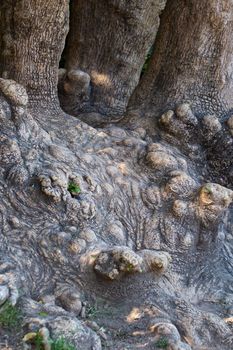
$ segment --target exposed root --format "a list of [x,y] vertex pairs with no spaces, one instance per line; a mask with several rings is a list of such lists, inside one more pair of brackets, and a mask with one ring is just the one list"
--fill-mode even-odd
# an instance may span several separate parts
[[[231,275],[233,251],[231,204],[233,199],[230,173],[224,173],[232,163],[232,154],[226,152],[231,145],[231,136],[228,128],[213,117],[207,116],[201,121],[197,120],[190,107],[186,104],[164,114],[159,122],[161,139],[152,139],[143,128],[130,130],[111,125],[104,129],[95,130],[63,113],[47,125],[45,116],[41,115],[41,123],[36,122],[32,110],[30,115],[26,107],[27,98],[24,89],[13,82],[0,79],[0,114],[2,129],[0,148],[1,158],[0,187],[1,194],[0,207],[2,231],[0,236],[1,252],[5,257],[6,264],[12,261],[12,267],[0,269],[0,305],[9,299],[14,305],[18,297],[17,291],[21,286],[24,297],[19,299],[26,314],[26,322],[32,332],[42,329],[41,333],[55,337],[63,332],[79,349],[92,349],[100,349],[100,338],[84,324],[86,300],[103,296],[112,303],[127,303],[134,309],[137,303],[156,307],[160,316],[150,315],[154,320],[147,345],[166,337],[171,349],[201,349],[205,346],[220,350],[228,349],[224,342],[231,340],[229,323],[224,322],[231,309]],[[141,327],[148,336],[147,323],[142,319]],[[222,144],[223,152],[217,154],[217,163],[213,157]],[[118,343],[115,339],[112,348],[117,349]],[[227,123],[231,130],[231,118]],[[43,302],[32,301],[32,297]],[[40,312],[49,314],[41,317]],[[218,302],[224,298],[224,305]]]

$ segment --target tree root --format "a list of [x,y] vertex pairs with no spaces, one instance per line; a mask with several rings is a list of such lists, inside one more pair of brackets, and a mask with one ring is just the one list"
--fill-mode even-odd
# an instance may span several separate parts
[[[105,295],[108,300],[126,300],[134,309],[136,302],[144,306],[145,298],[167,316],[170,322],[165,324],[156,319],[150,341],[159,341],[159,337],[168,337],[170,349],[200,349],[205,346],[223,350],[227,349],[226,340],[230,341],[230,327],[222,319],[229,315],[231,299],[226,296],[231,295],[232,241],[230,209],[233,196],[228,173],[218,184],[219,167],[214,167],[213,158],[203,167],[206,160],[203,149],[212,152],[222,144],[226,147],[223,136],[230,131],[213,119],[204,117],[201,135],[199,129],[202,124],[193,114],[188,104],[179,106],[175,112],[170,111],[161,116],[160,125],[161,140],[151,138],[143,128],[131,130],[112,125],[97,131],[62,113],[46,125],[45,117],[37,111],[29,113],[26,106],[27,99],[25,90],[14,82],[0,79],[0,116],[2,123],[0,150],[1,155],[0,202],[1,222],[3,229],[0,236],[1,252],[18,269],[1,269],[0,304],[9,299],[13,305],[17,302],[19,285],[25,300],[44,299],[44,305],[32,300],[23,304],[23,308],[33,310],[29,324],[37,324],[36,332],[45,326],[54,337],[64,332],[81,349],[81,338],[96,349],[100,349],[100,339],[80,321],[87,298]],[[223,306],[218,306],[219,297],[226,295]],[[38,312],[50,313],[48,317],[38,317]],[[209,141],[215,145],[210,151]]]

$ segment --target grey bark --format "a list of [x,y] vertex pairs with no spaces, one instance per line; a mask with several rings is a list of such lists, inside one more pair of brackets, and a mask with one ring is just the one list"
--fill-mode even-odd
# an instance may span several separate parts
[[220,119],[230,115],[233,107],[231,96],[233,91],[232,67],[233,53],[232,37],[233,33],[233,2],[226,0],[207,0],[201,1],[169,0],[162,15],[160,28],[155,44],[155,51],[148,71],[143,78],[130,101],[129,110],[141,110],[141,115],[157,116],[167,108],[173,108],[178,103],[189,102],[197,115],[215,114]]
[[[0,254],[0,304],[7,299],[13,304],[17,303],[24,313],[24,331],[39,331],[45,342],[49,335],[55,339],[62,334],[79,350],[101,350],[101,337],[106,345],[118,350],[127,345],[130,350],[146,344],[149,350],[164,337],[172,350],[194,350],[209,347],[215,350],[228,350],[233,341],[230,323],[232,296],[232,212],[229,207],[233,199],[233,193],[230,189],[207,181],[208,176],[199,164],[205,160],[197,138],[198,161],[167,142],[169,134],[164,133],[161,142],[154,142],[142,127],[132,131],[114,126],[100,130],[96,130],[70,116],[55,112],[51,120],[51,111],[42,113],[31,109],[31,115],[27,110],[27,96],[24,89],[13,81],[0,79],[1,153],[1,195],[0,204],[1,215]],[[192,129],[186,124],[187,120],[197,126],[197,119],[187,107],[180,106],[179,115],[188,146],[192,146]],[[99,315],[95,323],[88,319],[89,313],[98,301]],[[68,188],[71,182],[81,189],[78,194]],[[138,328],[143,329],[140,338],[132,337],[132,332],[138,332]],[[11,337],[13,350],[19,349],[15,339]],[[103,332],[103,324],[109,335],[108,340]],[[119,336],[119,328],[125,333]],[[105,313],[107,304],[110,312]]]
[[[44,23],[42,16],[37,17],[38,26],[28,18],[23,24],[28,23],[38,41],[45,44],[47,55],[42,60],[38,54],[34,69],[23,67],[18,70],[25,58],[29,65],[35,64],[34,51],[36,43],[27,41],[25,32],[18,33],[20,41],[28,43],[22,49],[14,43],[19,50],[19,62],[12,56],[13,60],[7,63],[4,57],[0,55],[0,63],[28,89],[29,97],[23,87],[13,80],[0,78],[0,228],[0,313],[7,300],[22,309],[24,326],[21,330],[19,344],[15,343],[17,334],[0,330],[0,347],[8,334],[9,345],[15,350],[21,347],[32,349],[30,342],[22,338],[27,331],[40,333],[48,350],[48,337],[58,338],[62,334],[79,350],[100,350],[102,346],[116,350],[141,348],[154,349],[164,338],[170,350],[228,350],[233,346],[232,327],[232,274],[233,264],[232,211],[233,191],[229,188],[231,153],[223,160],[226,168],[222,166],[218,151],[222,147],[227,155],[227,146],[231,145],[232,116],[226,126],[215,117],[205,116],[201,122],[188,104],[183,104],[161,116],[160,129],[150,122],[155,135],[141,126],[133,129],[111,125],[104,128],[95,129],[59,110],[55,89],[55,83],[61,46],[56,40],[65,36],[65,26],[57,27],[57,17],[51,10],[66,12],[66,2],[58,10],[54,2],[46,3],[41,1],[40,5],[50,22]],[[57,28],[54,37],[47,36],[42,29],[42,24]],[[211,166],[208,156],[210,143],[216,167]],[[48,69],[48,75],[41,74],[42,81],[35,77],[35,72],[43,72]],[[10,8],[1,4],[1,17]],[[81,77],[76,69],[69,77]],[[35,9],[39,2],[29,2]],[[13,2],[16,7],[27,3]],[[1,31],[10,27],[1,25]],[[97,313],[95,322],[90,318]],[[22,31],[22,21],[19,21],[19,27]],[[57,67],[48,67],[56,62]]]
[[[205,150],[209,174],[213,180],[233,187],[233,140],[224,122],[232,115],[232,101],[230,97],[233,91],[232,67],[233,55],[232,35],[233,29],[233,1],[188,1],[181,0],[175,1],[169,0],[161,18],[161,23],[155,43],[155,50],[148,69],[132,96],[128,106],[126,121],[131,121],[131,125],[144,125],[151,134],[158,134],[158,125],[161,133],[165,132],[169,134],[169,140],[179,146],[183,153],[189,143],[187,154],[195,154],[195,145],[197,138]],[[178,108],[176,115],[170,111],[160,119],[161,114],[175,108],[181,103],[188,103],[199,118],[200,130],[198,128],[193,139],[187,138],[181,121],[182,117]],[[196,127],[191,120],[185,120],[191,129]],[[222,125],[216,119],[221,121]]]
[[155,38],[159,23],[159,16],[165,4],[165,0],[128,1],[114,0],[87,1],[83,0],[74,0],[72,3],[71,20],[65,55],[66,62],[65,67],[67,71],[61,85],[61,100],[64,109],[72,114],[78,115],[82,112],[94,112],[113,117],[122,116],[126,108],[128,100],[139,80],[142,68],[149,50]]
[[34,103],[38,106],[49,102],[60,106],[57,98],[58,66],[62,51],[64,47],[65,39],[68,30],[69,2],[66,0],[55,0],[49,1],[41,0],[37,1],[21,0],[13,1],[7,0],[0,3],[0,28],[1,32],[0,71],[0,76],[10,79],[13,79],[25,86],[29,95],[30,103]]

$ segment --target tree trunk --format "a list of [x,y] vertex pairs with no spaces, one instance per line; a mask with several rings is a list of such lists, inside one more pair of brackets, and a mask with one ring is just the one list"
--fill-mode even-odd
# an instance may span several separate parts
[[[202,127],[188,104],[183,104],[173,111],[164,114],[155,138],[140,125],[137,129],[111,124],[104,128],[95,129],[60,111],[56,91],[58,63],[67,27],[67,1],[15,0],[1,2],[0,34],[5,33],[1,39],[1,71],[4,77],[14,78],[25,85],[29,94],[30,111],[27,107],[28,97],[24,87],[12,80],[0,78],[0,332],[0,348],[32,349],[41,345],[48,349],[59,347],[57,341],[63,342],[62,348],[76,348],[80,350],[100,350],[104,347],[116,350],[163,348],[192,350],[196,349],[229,350],[233,346],[232,329],[232,270],[233,266],[232,211],[233,191],[228,188],[228,177],[232,155],[226,150],[229,145],[225,130],[217,118],[210,117],[204,118],[208,141],[212,146],[210,161],[207,141],[202,144]],[[137,2],[117,2],[118,6],[110,6],[114,1],[108,1],[108,12],[102,0],[84,2],[94,7],[101,26],[89,32],[100,42],[101,49],[94,46],[90,37],[84,35],[84,27],[90,28],[86,14],[77,18],[84,21],[83,28],[79,22],[81,34],[87,43],[77,42],[84,67],[76,66],[76,46],[73,42],[74,64],[66,72],[60,71],[60,79],[73,106],[77,103],[80,91],[75,94],[77,86],[89,88],[89,76],[93,81],[93,97],[87,110],[120,112],[118,101],[126,103],[121,92],[132,88],[129,71],[139,74],[134,64],[142,62],[135,55],[135,44],[131,42],[137,37],[139,22],[134,6]],[[14,315],[16,302],[20,312],[19,332],[11,329],[2,329],[3,315],[11,319]],[[152,80],[148,100],[144,88],[141,94],[154,116],[154,62],[148,75]],[[97,85],[96,73],[110,76],[112,86],[119,89],[116,94],[113,88]],[[167,13],[167,20],[172,21],[177,9],[169,2],[171,19]],[[127,35],[118,36],[124,18]],[[165,66],[172,71],[176,63],[172,61]],[[131,4],[135,27],[130,25]],[[68,47],[67,65],[73,61]],[[92,67],[87,73],[78,68]],[[166,80],[165,92],[169,91],[169,81]],[[4,311],[9,305],[14,314]],[[180,0],[174,1],[182,12]],[[219,149],[224,149],[225,158],[221,156]],[[107,52],[110,38],[113,46]],[[172,33],[166,32],[172,43]],[[104,30],[106,21],[110,31]],[[80,11],[86,6],[80,2]],[[231,129],[232,118],[227,122]],[[176,103],[171,93],[171,103]],[[88,48],[93,62],[89,60]],[[171,92],[175,84],[172,79]],[[123,68],[118,70],[119,61]],[[125,4],[128,10],[125,18]]]
[[66,97],[61,96],[62,105],[68,111],[74,114],[82,112],[97,112],[104,115],[115,116],[121,116],[125,110],[129,98],[139,80],[142,68],[149,50],[155,38],[159,23],[159,15],[164,6],[165,0],[128,1],[114,0],[102,0],[98,1],[74,0],[72,6],[70,30],[65,55],[67,73],[64,85],[63,93]]
[[130,102],[129,110],[140,110],[142,115],[156,116],[164,110],[182,102],[190,102],[193,110],[199,117],[208,114],[216,114],[217,117],[221,118],[227,115],[233,107],[233,102],[231,97],[233,90],[233,68],[232,64],[233,58],[233,2],[226,0],[192,0],[188,1],[184,0],[168,0],[166,7],[162,15],[160,28],[156,39],[154,54],[149,68],[135,92]]
[[26,87],[29,96],[30,104],[36,104],[37,108],[41,104],[48,104],[59,105],[57,95],[57,87],[59,62],[64,45],[64,41],[68,30],[68,0],[53,0],[49,1],[41,0],[37,1],[21,0],[12,1],[7,0],[0,3],[0,13],[1,17],[0,26],[1,35],[0,72],[0,76],[14,80]]

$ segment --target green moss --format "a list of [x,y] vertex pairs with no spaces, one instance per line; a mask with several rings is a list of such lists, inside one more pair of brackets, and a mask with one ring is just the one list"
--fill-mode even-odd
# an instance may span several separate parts
[[155,343],[157,344],[155,344],[157,348],[161,349],[165,349],[167,348],[169,344],[167,338],[163,337],[162,337]]
[[68,187],[68,191],[72,194],[77,194],[81,193],[81,191],[80,186],[73,182],[69,182]]
[[42,312],[44,311],[38,313],[38,315],[42,317],[44,317],[48,316],[48,313],[46,312]]
[[76,350],[76,348],[66,340],[64,338],[60,338],[54,341],[52,341],[51,348],[51,350]]
[[7,302],[1,307],[0,312],[0,326],[10,329],[15,329],[19,327],[21,323],[22,319],[22,316],[20,311],[17,306],[13,306],[9,303],[11,302]]
[[35,348],[35,350],[44,350],[43,342],[43,338],[38,332],[34,340]]
[[[77,349],[64,338],[62,337],[56,340],[50,339],[49,342],[51,346],[51,350],[75,350]],[[43,337],[38,332],[36,336],[33,341],[33,345],[35,346],[35,350],[43,350],[45,349]]]
[[142,68],[141,75],[141,76],[148,70],[149,64],[151,60],[154,50],[154,46],[152,46],[147,54],[145,62]]
[[127,272],[132,272],[134,269],[134,265],[130,263],[128,263],[126,267]]
[[212,192],[212,191],[209,185],[207,185],[203,188],[204,192],[205,192],[209,194],[213,193]]

